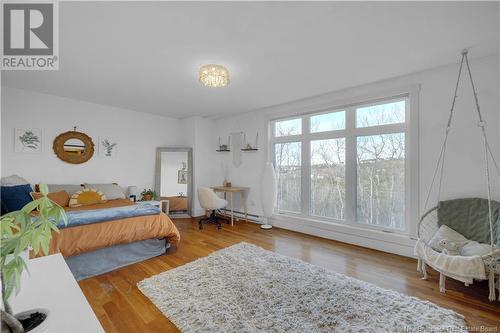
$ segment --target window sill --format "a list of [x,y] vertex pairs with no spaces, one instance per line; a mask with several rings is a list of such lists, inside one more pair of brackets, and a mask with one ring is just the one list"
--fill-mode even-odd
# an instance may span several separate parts
[[308,217],[284,214],[275,214],[271,219],[274,226],[299,232],[352,244],[382,251],[409,257],[414,257],[413,252],[413,248],[415,244],[415,240],[408,235],[361,227],[333,222],[327,222]]

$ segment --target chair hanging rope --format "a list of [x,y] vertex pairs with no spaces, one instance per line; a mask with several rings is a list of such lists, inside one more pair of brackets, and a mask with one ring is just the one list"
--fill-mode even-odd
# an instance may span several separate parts
[[[485,164],[486,184],[488,207],[488,216],[490,236],[491,253],[495,252],[495,247],[493,238],[493,223],[491,201],[491,188],[490,165],[490,158],[500,178],[500,169],[494,157],[488,141],[485,128],[486,124],[482,115],[476,90],[471,71],[468,59],[468,52],[465,48],[462,53],[459,70],[457,77],[454,93],[447,124],[445,134],[438,159],[428,191],[424,205],[424,215],[427,211],[429,200],[436,181],[437,176],[439,175],[438,191],[437,200],[439,202],[441,197],[442,183],[444,175],[446,151],[447,144],[450,131],[451,131],[455,105],[457,98],[457,94],[463,68],[465,63],[470,81],[474,98],[476,110],[479,119],[478,124],[481,130],[483,140]],[[420,231],[418,227],[418,235],[420,238]]]
[[[417,227],[417,233],[418,239],[415,246],[415,253],[418,258],[417,270],[422,273],[424,279],[427,278],[426,267],[432,267],[440,273],[439,288],[441,292],[445,292],[445,280],[447,276],[463,282],[467,287],[475,280],[489,280],[489,300],[493,302],[496,298],[495,276],[500,274],[500,248],[495,250],[494,237],[494,228],[491,185],[491,171],[495,169],[500,181],[500,169],[495,159],[486,134],[486,123],[481,112],[477,93],[468,59],[468,50],[463,50],[444,137],[424,205],[424,210]],[[458,89],[464,67],[466,67],[471,86],[482,139],[482,147],[485,163],[484,170],[486,181],[487,199],[470,198],[441,201],[448,140],[454,117],[454,111],[458,96]],[[443,219],[450,215],[468,209],[472,209],[472,216],[481,216],[485,218],[465,218],[462,223],[468,223],[468,228],[484,227],[484,237],[479,237],[468,231],[466,238],[452,229],[443,221],[443,225],[439,223],[441,219],[439,211],[444,212]],[[444,226],[464,239],[465,243],[469,242],[482,249],[463,253],[457,252],[458,244],[450,240],[442,234],[436,245],[436,238]],[[438,205],[427,211],[429,202],[433,190],[437,190],[437,199]],[[450,203],[456,204],[457,200],[463,206],[450,208]],[[488,220],[489,228],[485,228],[486,219]],[[495,202],[495,209],[499,209],[498,203]],[[500,240],[497,236],[497,242],[500,247]],[[443,233],[449,232],[445,227]],[[487,201],[487,212],[484,207]],[[488,242],[487,233],[489,233],[489,245]],[[462,229],[464,233],[468,229]],[[466,245],[462,245],[464,250]]]

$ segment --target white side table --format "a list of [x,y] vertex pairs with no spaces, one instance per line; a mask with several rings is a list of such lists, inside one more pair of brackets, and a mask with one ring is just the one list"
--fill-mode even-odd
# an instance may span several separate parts
[[22,283],[20,293],[11,297],[10,304],[14,313],[18,313],[36,308],[44,308],[50,311],[49,315],[46,320],[47,332],[65,332],[69,333],[76,332],[105,332],[90,306],[61,254],[56,254],[38,258],[28,260],[28,267],[30,274],[22,277]]

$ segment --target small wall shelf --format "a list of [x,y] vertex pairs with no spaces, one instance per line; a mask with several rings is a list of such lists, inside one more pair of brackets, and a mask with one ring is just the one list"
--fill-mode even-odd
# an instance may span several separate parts
[[216,150],[216,152],[230,152],[230,145],[231,139],[230,141],[230,136],[228,136],[227,144],[222,144],[221,139],[221,138],[219,135],[218,142],[218,146]]
[[258,136],[259,138],[258,131],[255,138],[255,142],[253,143],[248,142],[246,138],[246,134],[244,132],[243,143],[243,147],[241,150],[241,151],[246,152],[253,152],[258,151]]

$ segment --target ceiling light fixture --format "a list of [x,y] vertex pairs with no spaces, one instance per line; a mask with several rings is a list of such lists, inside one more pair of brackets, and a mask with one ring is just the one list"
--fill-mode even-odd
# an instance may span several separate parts
[[215,64],[207,64],[209,65],[204,65],[200,68],[199,73],[199,81],[204,85],[208,87],[226,87],[229,83],[229,72],[224,66]]

